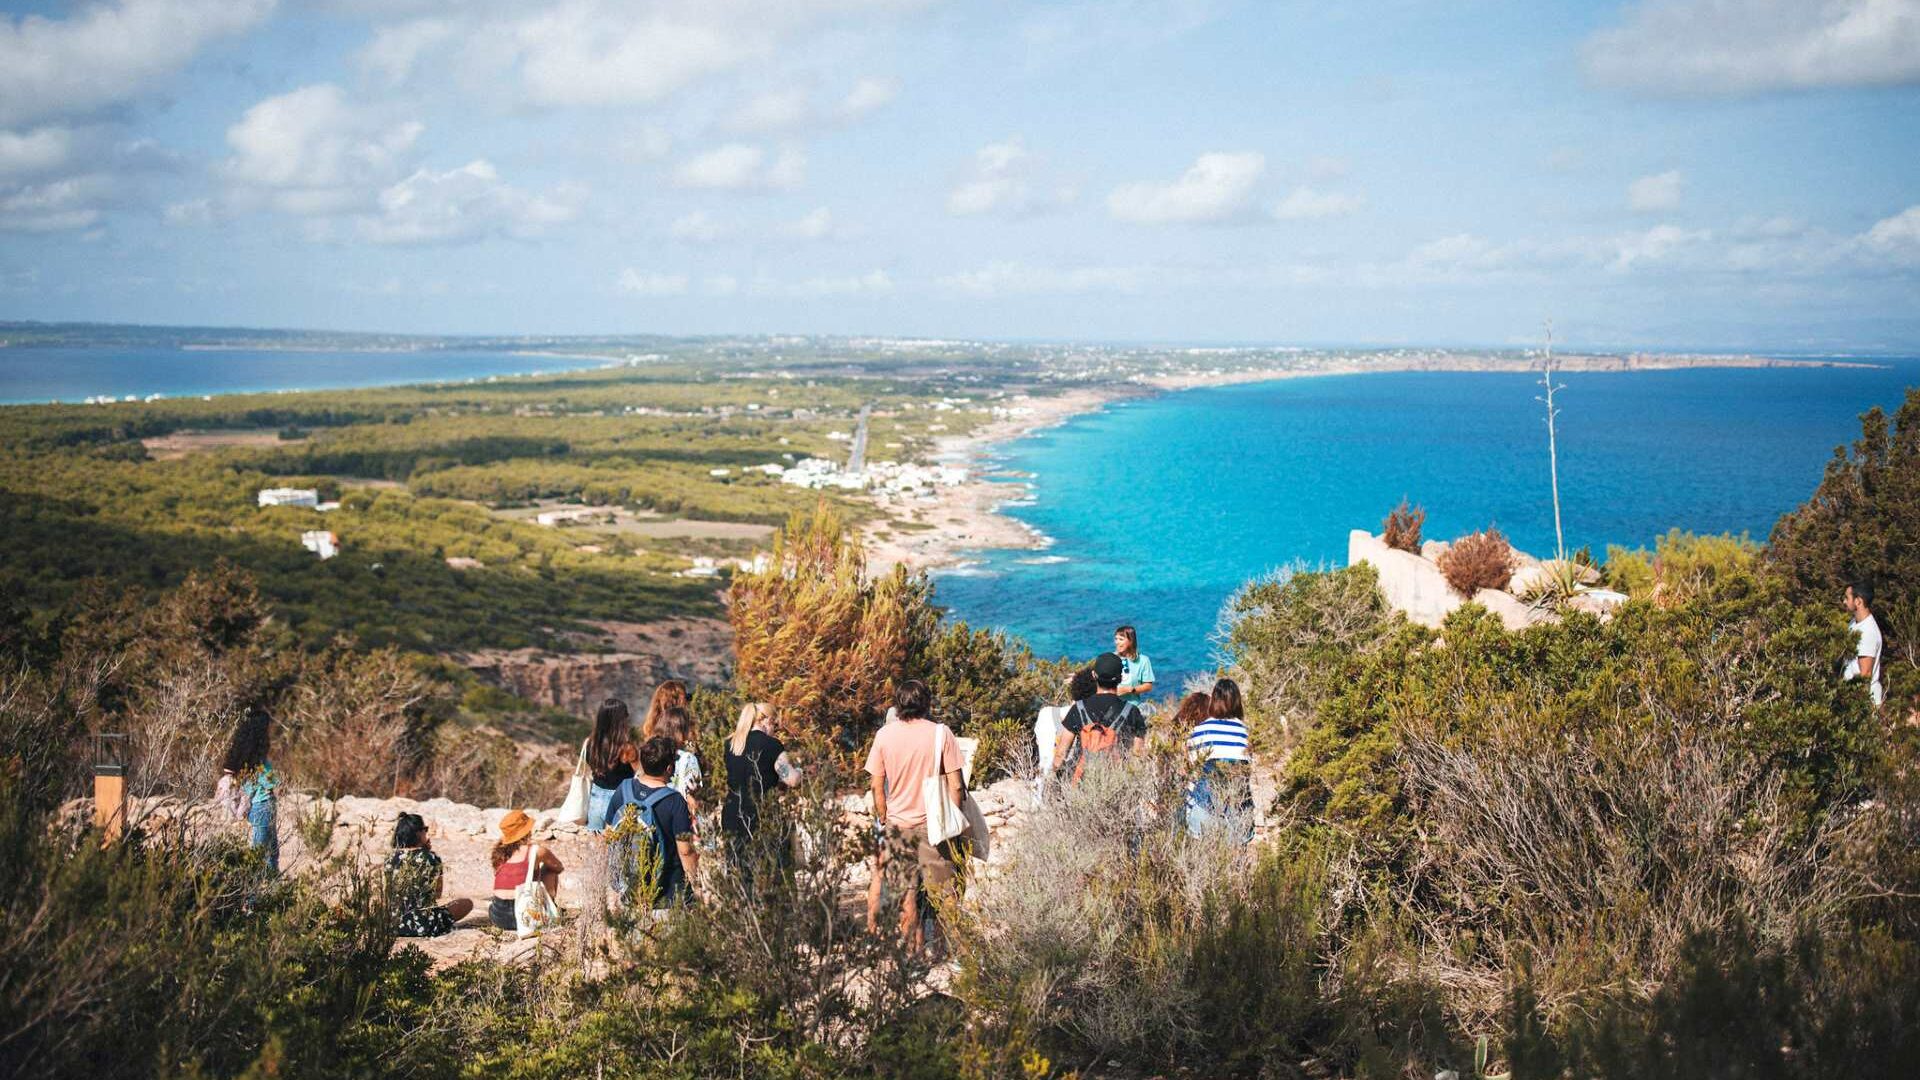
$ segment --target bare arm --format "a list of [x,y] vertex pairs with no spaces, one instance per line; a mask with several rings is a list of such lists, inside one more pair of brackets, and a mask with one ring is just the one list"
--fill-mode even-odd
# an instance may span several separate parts
[[1858,656],[1858,665],[1861,679],[1870,681],[1874,674],[1875,658],[1867,655]]
[[1066,757],[1071,747],[1073,739],[1073,733],[1062,728],[1056,738],[1052,762],[1053,766],[1057,768],[1065,763]]
[[887,811],[884,772],[876,772],[872,774],[871,786],[873,806],[873,819],[876,824],[885,822]]
[[957,806],[961,804],[964,795],[961,770],[957,769],[945,775],[945,784],[949,798],[953,805]]
[[802,780],[802,771],[792,763],[787,753],[783,751],[777,758],[773,768],[782,785],[788,787],[796,787]]
[[697,874],[700,858],[696,843],[696,837],[691,834],[683,834],[676,838],[676,845],[687,880],[692,881]]

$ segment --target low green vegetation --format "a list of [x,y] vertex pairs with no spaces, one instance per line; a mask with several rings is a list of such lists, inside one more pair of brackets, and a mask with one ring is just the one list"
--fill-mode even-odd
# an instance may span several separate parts
[[[1183,791],[1195,772],[1174,732],[1040,803],[966,896],[943,907],[950,965],[864,932],[850,872],[872,853],[871,835],[843,815],[856,757],[900,679],[927,679],[946,719],[982,740],[984,778],[1024,774],[1017,750],[1036,704],[1057,699],[1061,672],[1010,640],[944,619],[923,579],[865,579],[843,515],[819,502],[789,520],[774,569],[731,581],[740,679],[694,698],[707,755],[749,694],[780,701],[810,778],[777,809],[804,840],[806,874],[762,873],[757,893],[719,864],[703,905],[661,925],[615,913],[557,964],[471,962],[434,975],[419,952],[394,946],[376,887],[344,864],[275,882],[232,846],[155,828],[110,847],[57,808],[79,791],[88,733],[128,730],[159,794],[204,794],[224,728],[246,703],[267,703],[281,721],[289,782],[316,790],[504,791],[521,782],[482,745],[493,696],[413,653],[321,640],[273,582],[223,568],[141,588],[96,583],[43,610],[27,576],[0,627],[0,1061],[10,1073],[114,1076],[709,1077],[1434,1077],[1908,1077],[1920,1046],[1920,768],[1911,649],[1890,647],[1887,705],[1836,676],[1852,647],[1835,584],[1868,577],[1881,587],[1890,643],[1905,641],[1920,497],[1905,444],[1920,434],[1919,392],[1890,429],[1883,416],[1768,542],[1668,535],[1650,552],[1613,551],[1601,572],[1633,597],[1607,620],[1573,611],[1517,632],[1471,603],[1431,630],[1392,613],[1368,568],[1290,571],[1246,586],[1222,613],[1223,658],[1247,687],[1257,749],[1279,774],[1263,796],[1269,828],[1248,847],[1181,828]],[[403,534],[423,507],[455,515],[468,552],[537,581],[596,595],[561,549],[511,547],[532,534],[488,507],[400,491],[346,491],[351,511]],[[145,462],[76,444],[32,453],[139,494]],[[160,510],[141,495],[141,513],[208,537],[233,527],[217,497]],[[215,478],[245,456],[181,463]],[[427,469],[412,459],[404,482],[490,461]]]

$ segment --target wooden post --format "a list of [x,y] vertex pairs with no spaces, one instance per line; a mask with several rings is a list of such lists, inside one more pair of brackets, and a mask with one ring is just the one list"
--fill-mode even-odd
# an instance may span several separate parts
[[129,765],[127,750],[127,735],[102,732],[94,735],[94,817],[96,827],[102,831],[103,846],[118,840],[124,832],[127,821],[127,797],[126,782]]
[[96,765],[94,781],[95,825],[103,832],[103,844],[109,844],[119,839],[126,822],[127,803],[124,765]]

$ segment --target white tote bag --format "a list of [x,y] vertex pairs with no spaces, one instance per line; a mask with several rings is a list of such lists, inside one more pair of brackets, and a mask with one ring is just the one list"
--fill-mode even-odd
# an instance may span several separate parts
[[587,742],[583,741],[576,767],[570,780],[567,795],[556,816],[559,821],[580,825],[588,821],[589,778],[587,772]]
[[937,845],[966,831],[969,824],[962,809],[949,798],[942,767],[942,734],[949,734],[945,726],[936,724],[932,775],[923,780],[922,801],[926,811],[926,831],[929,845]]
[[514,911],[517,937],[525,938],[557,925],[560,913],[556,903],[540,878],[538,857],[541,850],[535,845],[529,849],[527,864],[528,868],[526,880],[514,890]]

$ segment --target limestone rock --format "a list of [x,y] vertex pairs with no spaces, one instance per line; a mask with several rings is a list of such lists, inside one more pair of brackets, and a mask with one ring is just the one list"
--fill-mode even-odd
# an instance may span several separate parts
[[1348,565],[1367,562],[1376,569],[1382,591],[1389,605],[1407,616],[1411,621],[1435,628],[1463,602],[1449,587],[1436,564],[1430,559],[1388,547],[1381,539],[1363,530],[1352,530],[1349,539]]

